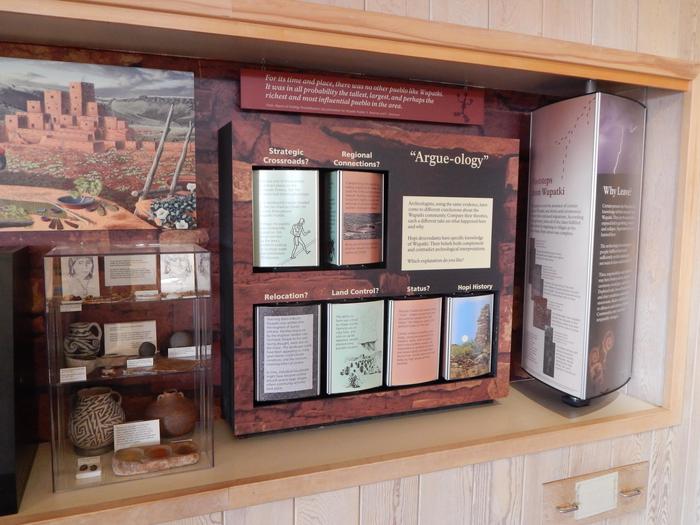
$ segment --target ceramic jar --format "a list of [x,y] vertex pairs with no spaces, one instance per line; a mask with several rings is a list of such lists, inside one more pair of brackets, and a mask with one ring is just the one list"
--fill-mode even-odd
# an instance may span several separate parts
[[64,350],[66,355],[95,356],[99,353],[103,331],[99,324],[94,322],[77,322],[69,325],[68,329],[68,333],[64,339]]
[[68,436],[78,454],[85,456],[99,455],[110,451],[114,440],[113,426],[125,422],[125,416],[121,403],[121,394],[107,387],[92,387],[79,390],[75,396],[74,403],[68,422]]
[[145,414],[148,419],[160,419],[160,429],[162,437],[178,437],[189,433],[193,430],[198,417],[198,411],[193,401],[185,397],[183,393],[173,389],[167,389],[152,402],[147,406]]

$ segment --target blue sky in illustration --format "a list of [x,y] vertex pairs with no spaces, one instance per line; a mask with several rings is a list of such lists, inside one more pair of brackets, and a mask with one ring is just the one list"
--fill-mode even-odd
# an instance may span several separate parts
[[0,57],[0,84],[22,91],[40,91],[46,89],[58,89],[67,90],[70,82],[81,81],[94,83],[97,98],[131,98],[141,96],[159,96],[193,98],[194,94],[193,73],[155,69],[101,65],[39,60],[17,59]]
[[486,295],[484,296],[462,297],[456,297],[452,299],[452,307],[451,332],[450,336],[452,344],[462,344],[467,341],[473,341],[476,335],[477,324],[476,323],[480,312],[484,305],[492,305],[493,295]]

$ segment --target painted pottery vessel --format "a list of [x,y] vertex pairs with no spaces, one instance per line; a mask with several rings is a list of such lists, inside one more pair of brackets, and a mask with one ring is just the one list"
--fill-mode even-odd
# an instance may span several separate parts
[[93,387],[79,390],[75,396],[74,405],[69,418],[68,429],[68,436],[78,454],[86,456],[100,455],[109,451],[113,445],[114,437],[113,426],[125,422],[125,416],[121,403],[121,394],[107,387]]
[[77,322],[69,325],[68,329],[68,333],[64,339],[64,350],[67,355],[81,355],[86,356],[91,355],[95,356],[99,353],[103,331],[99,324],[94,322]]
[[178,437],[189,433],[193,430],[198,417],[198,411],[193,401],[185,397],[183,393],[173,389],[167,389],[152,402],[147,406],[145,414],[148,419],[160,419],[160,429],[162,437]]

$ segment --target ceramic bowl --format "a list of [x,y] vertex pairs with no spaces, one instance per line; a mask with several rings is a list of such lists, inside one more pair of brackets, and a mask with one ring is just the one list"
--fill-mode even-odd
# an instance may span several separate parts
[[60,204],[68,208],[75,209],[79,209],[87,207],[93,204],[96,200],[92,197],[75,197],[68,195],[62,196],[57,199]]

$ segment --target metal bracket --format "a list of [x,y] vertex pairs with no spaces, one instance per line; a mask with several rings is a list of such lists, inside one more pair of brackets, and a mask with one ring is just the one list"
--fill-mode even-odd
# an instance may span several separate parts
[[625,490],[620,491],[619,494],[621,497],[626,498],[634,497],[640,495],[642,492],[642,488],[637,487],[633,489]]
[[556,507],[557,511],[560,513],[564,514],[574,512],[580,509],[578,503],[569,503],[571,504],[561,505]]

